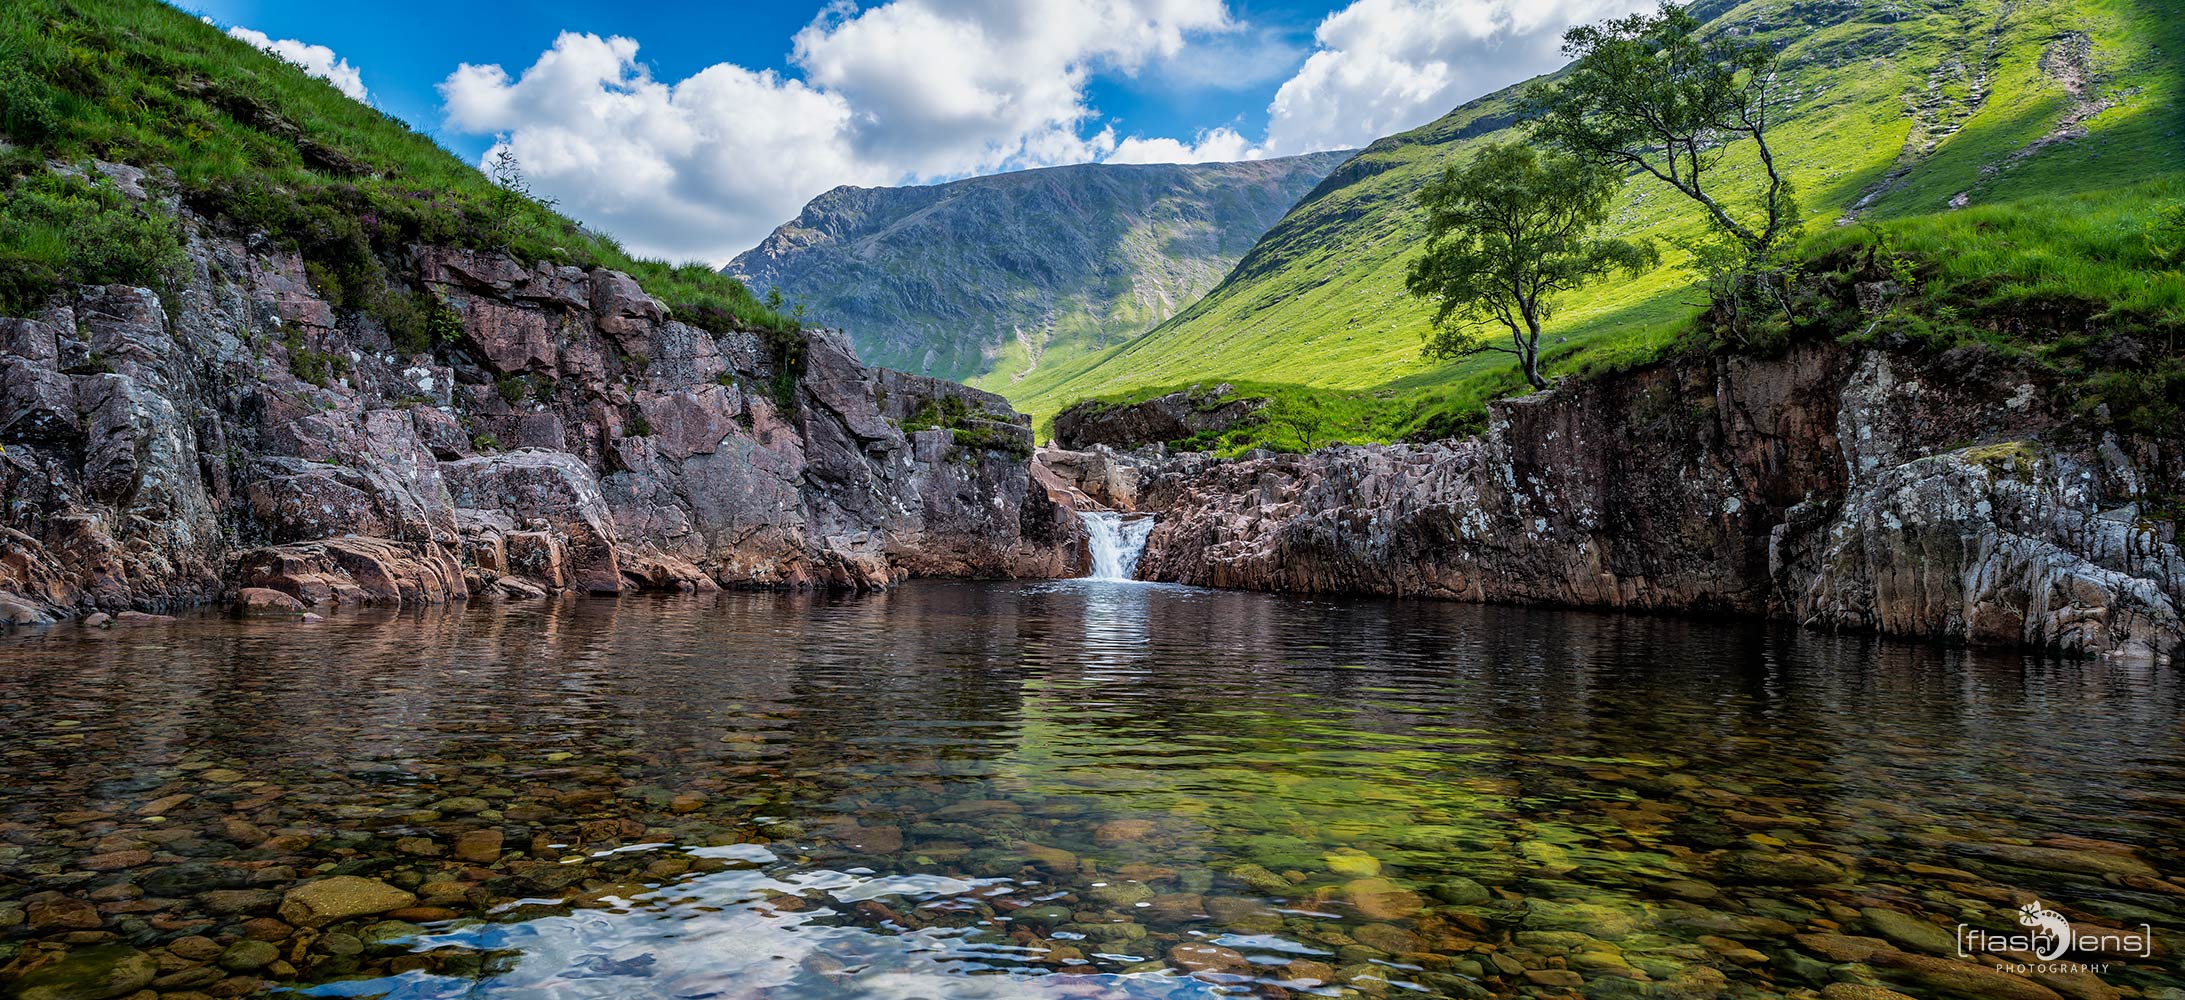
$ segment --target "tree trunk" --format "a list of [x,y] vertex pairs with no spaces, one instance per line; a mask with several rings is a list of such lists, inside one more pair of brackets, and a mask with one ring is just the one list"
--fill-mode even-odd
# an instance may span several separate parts
[[1529,334],[1522,346],[1522,369],[1527,382],[1536,390],[1545,390],[1549,385],[1539,371],[1539,356],[1540,326],[1532,308],[1528,307],[1523,311]]

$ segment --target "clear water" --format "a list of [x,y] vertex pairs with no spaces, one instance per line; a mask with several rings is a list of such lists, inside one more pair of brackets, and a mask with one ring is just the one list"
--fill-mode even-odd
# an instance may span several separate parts
[[[1422,603],[1302,600],[1153,586],[1065,582],[1024,585],[923,584],[860,599],[757,594],[514,605],[303,626],[208,617],[99,632],[64,626],[0,643],[0,975],[94,975],[141,951],[174,995],[621,997],[1808,996],[1832,982],[1881,982],[1912,996],[1940,996],[1954,924],[2014,931],[2013,907],[2035,897],[2079,921],[2154,928],[2163,952],[2046,984],[2174,997],[2185,908],[2185,687],[2173,671],[1905,647],[1732,624]],[[297,929],[278,915],[281,893],[320,874],[362,875],[415,893],[414,907]],[[271,939],[277,959],[225,968],[184,939]],[[1889,924],[1913,959],[1832,956]],[[56,926],[59,900],[89,902],[97,926]],[[497,850],[452,853],[480,830],[503,834]]]

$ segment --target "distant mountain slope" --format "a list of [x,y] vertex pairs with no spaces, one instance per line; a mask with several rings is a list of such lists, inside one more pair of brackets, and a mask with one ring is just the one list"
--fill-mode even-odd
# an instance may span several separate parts
[[[2185,45],[2185,6],[2173,0],[1896,0],[1890,3],[1758,0],[1701,5],[1718,29],[1766,38],[1781,47],[1784,69],[1781,147],[1807,209],[1810,232],[1823,233],[1853,212],[1873,221],[1951,215],[1954,205],[2000,206],[2024,199],[2121,188],[2185,171],[2176,58]],[[1520,86],[1478,99],[1419,129],[1379,140],[1335,171],[1268,232],[1216,290],[1147,336],[1072,364],[1049,365],[1005,391],[1017,406],[1044,417],[1080,398],[1152,392],[1202,379],[1238,379],[1335,389],[1383,387],[1389,408],[1420,412],[1499,390],[1478,381],[1510,367],[1503,355],[1439,364],[1420,357],[1430,307],[1403,294],[1403,273],[1424,237],[1415,193],[1431,178],[1485,142],[1514,135]],[[1698,299],[1672,251],[1668,265],[1638,279],[1611,281],[1567,298],[1551,332],[1561,354],[1605,359],[1657,345],[1696,311]],[[1697,232],[1692,213],[1668,188],[1649,180],[1630,184],[1610,228],[1621,233],[1672,239]]]
[[1351,153],[1335,152],[1256,162],[1184,165],[1081,165],[1008,173],[931,186],[891,188],[841,187],[815,198],[801,214],[725,268],[763,294],[772,289],[805,306],[807,321],[847,330],[865,362],[957,379],[988,375],[1001,385],[1028,371],[1127,341],[1188,305],[1214,286],[1270,225]]

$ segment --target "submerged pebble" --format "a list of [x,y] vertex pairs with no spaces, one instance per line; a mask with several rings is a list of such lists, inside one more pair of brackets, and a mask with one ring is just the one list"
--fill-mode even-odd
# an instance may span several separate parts
[[[1096,641],[1085,607],[1034,588],[911,588],[869,605],[729,594],[707,604],[493,609],[299,640],[259,632],[251,671],[204,673],[250,619],[180,620],[116,656],[114,640],[43,635],[36,664],[0,648],[0,724],[33,735],[1,757],[0,865],[24,890],[0,903],[0,974],[21,997],[223,997],[350,978],[453,997],[485,977],[514,991],[582,981],[645,997],[779,980],[772,997],[863,994],[869,984],[992,972],[1068,996],[1483,996],[1876,1000],[1929,995],[2154,999],[2175,980],[2185,902],[2176,801],[2158,790],[2185,774],[2185,748],[2162,727],[2185,699],[2174,687],[2097,665],[2052,668],[2033,698],[2021,662],[1989,666],[1964,654],[1881,657],[1860,643],[1801,636],[1766,649],[1797,669],[1754,683],[1749,647],[1698,625],[1481,609],[1273,604],[1249,595],[1145,595],[1141,636]],[[2154,958],[2117,952],[2087,978],[2005,972],[1955,954],[1958,923],[2007,932],[2036,898],[2078,927],[2119,931],[2154,923]],[[2115,783],[2087,790],[2047,744],[2060,735],[2132,748]],[[1944,669],[1982,684],[1972,702],[1936,707],[1924,686]],[[762,956],[677,947],[679,934],[765,941]],[[720,637],[801,631],[801,658]],[[1552,656],[1502,637],[1545,629],[1577,650]],[[1209,640],[1243,651],[1235,664],[1183,658]],[[1024,621],[1045,647],[964,622]],[[902,660],[872,656],[876,633],[902,644]],[[1996,735],[1977,746],[1961,738],[1968,716]],[[1391,646],[1359,639],[1376,627],[1410,637]],[[1306,630],[1278,644],[1255,638],[1267,627]],[[1263,619],[1247,634],[1223,624],[1239,613]]]

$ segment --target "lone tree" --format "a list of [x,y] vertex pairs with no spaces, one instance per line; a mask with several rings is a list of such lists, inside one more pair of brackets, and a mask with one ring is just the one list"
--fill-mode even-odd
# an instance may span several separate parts
[[[1704,207],[1713,226],[1741,252],[1746,270],[1758,269],[1799,229],[1800,221],[1792,189],[1769,144],[1769,97],[1776,78],[1776,57],[1766,44],[1721,34],[1699,38],[1701,22],[1683,6],[1665,2],[1658,10],[1571,29],[1564,37],[1563,52],[1574,60],[1560,82],[1535,85],[1528,93],[1535,138],[1589,160],[1621,170],[1642,169]],[[1748,199],[1751,209],[1734,213],[1711,188],[1727,146],[1747,138],[1754,141],[1762,177]]]
[[[1658,260],[1651,247],[1623,240],[1594,238],[1619,183],[1614,171],[1572,156],[1540,153],[1529,146],[1514,143],[1485,146],[1466,166],[1453,166],[1420,193],[1429,217],[1427,251],[1409,269],[1406,286],[1412,294],[1439,301],[1426,353],[1445,359],[1490,350],[1517,355],[1527,382],[1535,388],[1546,388],[1539,361],[1542,325],[1551,316],[1554,296],[1616,269],[1638,274]],[[1492,319],[1507,329],[1512,346],[1505,347],[1480,327]]]

